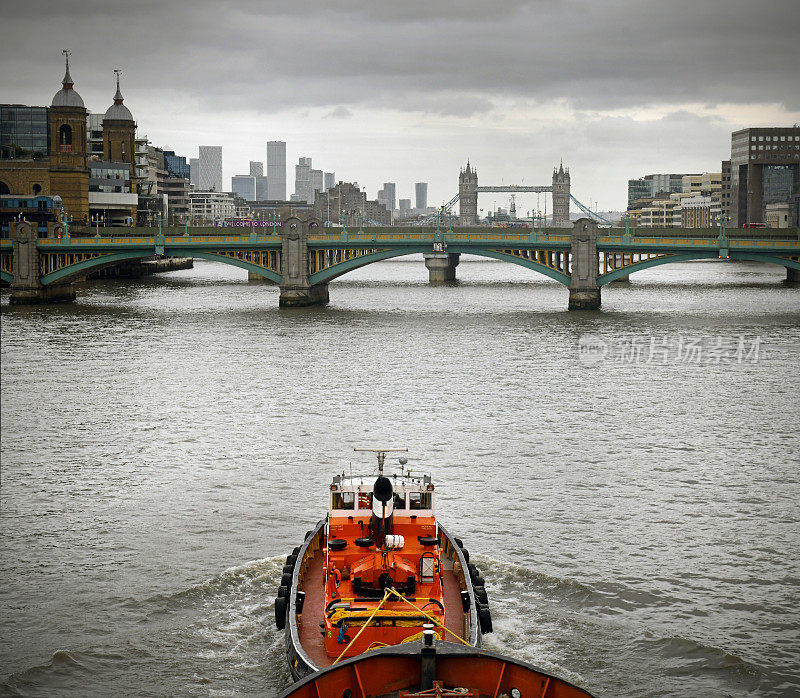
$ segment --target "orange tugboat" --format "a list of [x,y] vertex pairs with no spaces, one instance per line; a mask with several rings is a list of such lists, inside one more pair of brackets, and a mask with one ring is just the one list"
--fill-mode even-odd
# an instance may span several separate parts
[[424,624],[431,624],[433,635],[444,643],[479,647],[482,634],[493,630],[483,578],[469,560],[469,554],[459,539],[452,537],[434,518],[435,487],[429,475],[417,475],[405,470],[406,458],[400,458],[401,472],[388,477],[383,473],[386,453],[405,449],[354,449],[377,454],[378,472],[369,476],[336,475],[331,482],[328,513],[287,558],[275,606],[276,626],[285,630],[287,657],[295,680],[371,650],[421,640]]

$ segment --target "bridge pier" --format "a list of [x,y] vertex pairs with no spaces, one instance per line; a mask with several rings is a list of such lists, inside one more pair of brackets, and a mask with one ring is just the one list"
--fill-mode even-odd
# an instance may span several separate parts
[[425,260],[425,264],[429,272],[429,283],[434,284],[438,284],[455,281],[456,279],[456,267],[460,261],[460,254],[456,253],[430,253],[424,255]]
[[325,283],[312,286],[302,286],[292,287],[285,285],[281,285],[279,300],[279,307],[306,307],[316,305],[323,305],[329,302],[328,284]]
[[303,221],[296,217],[291,217],[286,220],[282,229],[282,252],[281,261],[282,281],[280,287],[279,307],[304,307],[329,303],[328,283],[311,285],[309,281],[308,237],[311,232],[317,232],[321,227],[319,221],[313,218]]
[[598,271],[597,239],[598,235],[597,224],[589,218],[581,218],[575,222],[573,226],[571,248],[571,268],[568,309],[573,310],[587,310],[598,309],[601,304],[601,290],[597,283]]
[[75,299],[75,291],[72,284],[64,284],[43,286],[40,280],[40,272],[39,253],[37,245],[38,231],[36,225],[25,222],[15,223],[10,224],[10,233],[12,238],[13,260],[13,280],[11,284],[10,304],[32,304],[48,302],[71,301]]
[[786,279],[787,282],[796,283],[800,283],[800,270],[790,267],[786,267],[787,274]]

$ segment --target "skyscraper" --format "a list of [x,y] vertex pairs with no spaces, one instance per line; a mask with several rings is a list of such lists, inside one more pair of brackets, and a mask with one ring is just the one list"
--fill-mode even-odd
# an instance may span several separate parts
[[308,201],[310,203],[314,203],[315,192],[322,192],[324,188],[323,177],[323,170],[310,169],[311,187],[310,197]]
[[299,162],[295,167],[295,186],[294,199],[309,202],[313,202],[313,190],[311,187],[311,169],[312,159],[309,157],[300,157]]
[[268,199],[268,178],[264,176],[255,176],[256,188],[256,200],[260,201],[264,201]]
[[324,175],[324,181],[323,186],[325,193],[336,185],[335,177],[335,173],[331,172],[325,172]]
[[190,184],[193,188],[197,189],[199,185],[199,158],[190,158],[189,162],[190,166]]
[[396,199],[396,184],[391,182],[385,182],[383,186],[384,198],[386,202],[387,208],[389,211],[393,211],[395,209]]
[[222,146],[199,146],[199,180],[198,184],[201,191],[215,191],[219,192],[223,191],[222,160]]
[[263,176],[263,162],[254,161],[250,161],[250,167],[249,172],[251,176]]
[[415,184],[415,208],[419,210],[425,210],[427,207],[427,192],[428,184],[424,182],[419,182]]
[[267,145],[267,198],[271,200],[276,200],[285,201],[287,198],[286,187],[286,143],[282,141],[269,141]]
[[248,201],[254,201],[256,198],[256,177],[249,175],[237,175],[232,177],[231,184],[231,192],[238,195]]

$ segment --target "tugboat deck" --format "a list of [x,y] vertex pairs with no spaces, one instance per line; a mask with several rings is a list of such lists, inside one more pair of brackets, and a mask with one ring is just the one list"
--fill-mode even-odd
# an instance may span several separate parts
[[[302,614],[297,618],[297,628],[301,645],[313,663],[320,669],[331,666],[335,659],[328,656],[325,650],[320,624],[324,622],[325,590],[323,576],[324,550],[320,549],[316,551],[307,568],[303,588],[306,595]],[[464,618],[459,584],[451,564],[443,564],[442,575],[444,604],[446,611],[445,627],[463,639],[464,635],[463,622]],[[445,633],[445,641],[457,642],[450,633]]]

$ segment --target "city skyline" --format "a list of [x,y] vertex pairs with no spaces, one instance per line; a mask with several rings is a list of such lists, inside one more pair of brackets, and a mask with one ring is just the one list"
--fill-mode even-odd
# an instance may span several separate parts
[[[337,181],[357,181],[373,197],[385,181],[397,182],[397,197],[413,198],[415,181],[428,181],[428,204],[438,205],[456,193],[458,172],[468,159],[481,170],[481,183],[545,184],[561,159],[571,170],[575,196],[602,209],[625,209],[628,180],[652,172],[715,172],[730,154],[730,133],[746,126],[790,126],[800,120],[796,70],[800,55],[796,39],[800,18],[797,3],[768,1],[758,4],[710,1],[700,7],[619,2],[608,8],[581,1],[544,10],[530,2],[513,2],[498,8],[470,2],[459,4],[456,17],[443,6],[413,3],[400,9],[352,2],[336,11],[313,1],[301,11],[243,4],[221,14],[205,3],[148,8],[153,51],[141,52],[138,33],[103,30],[135,18],[141,7],[120,7],[101,18],[91,3],[47,3],[47,10],[12,1],[4,9],[7,34],[0,51],[6,69],[0,79],[3,101],[32,105],[47,105],[57,86],[61,48],[73,48],[72,74],[87,103],[104,104],[110,70],[125,68],[126,100],[136,117],[140,134],[191,159],[201,143],[223,146],[223,181],[247,171],[250,159],[263,160],[266,141],[285,140],[287,165],[307,155],[337,171]],[[300,64],[292,54],[292,38],[299,29],[313,38]],[[342,32],[358,38],[356,51],[340,52]],[[653,25],[670,34],[670,42],[649,42]],[[270,71],[229,70],[234,63],[246,66],[270,65]],[[249,41],[269,27],[271,42]],[[489,196],[478,207],[492,208]],[[518,199],[520,210],[532,204]]]

